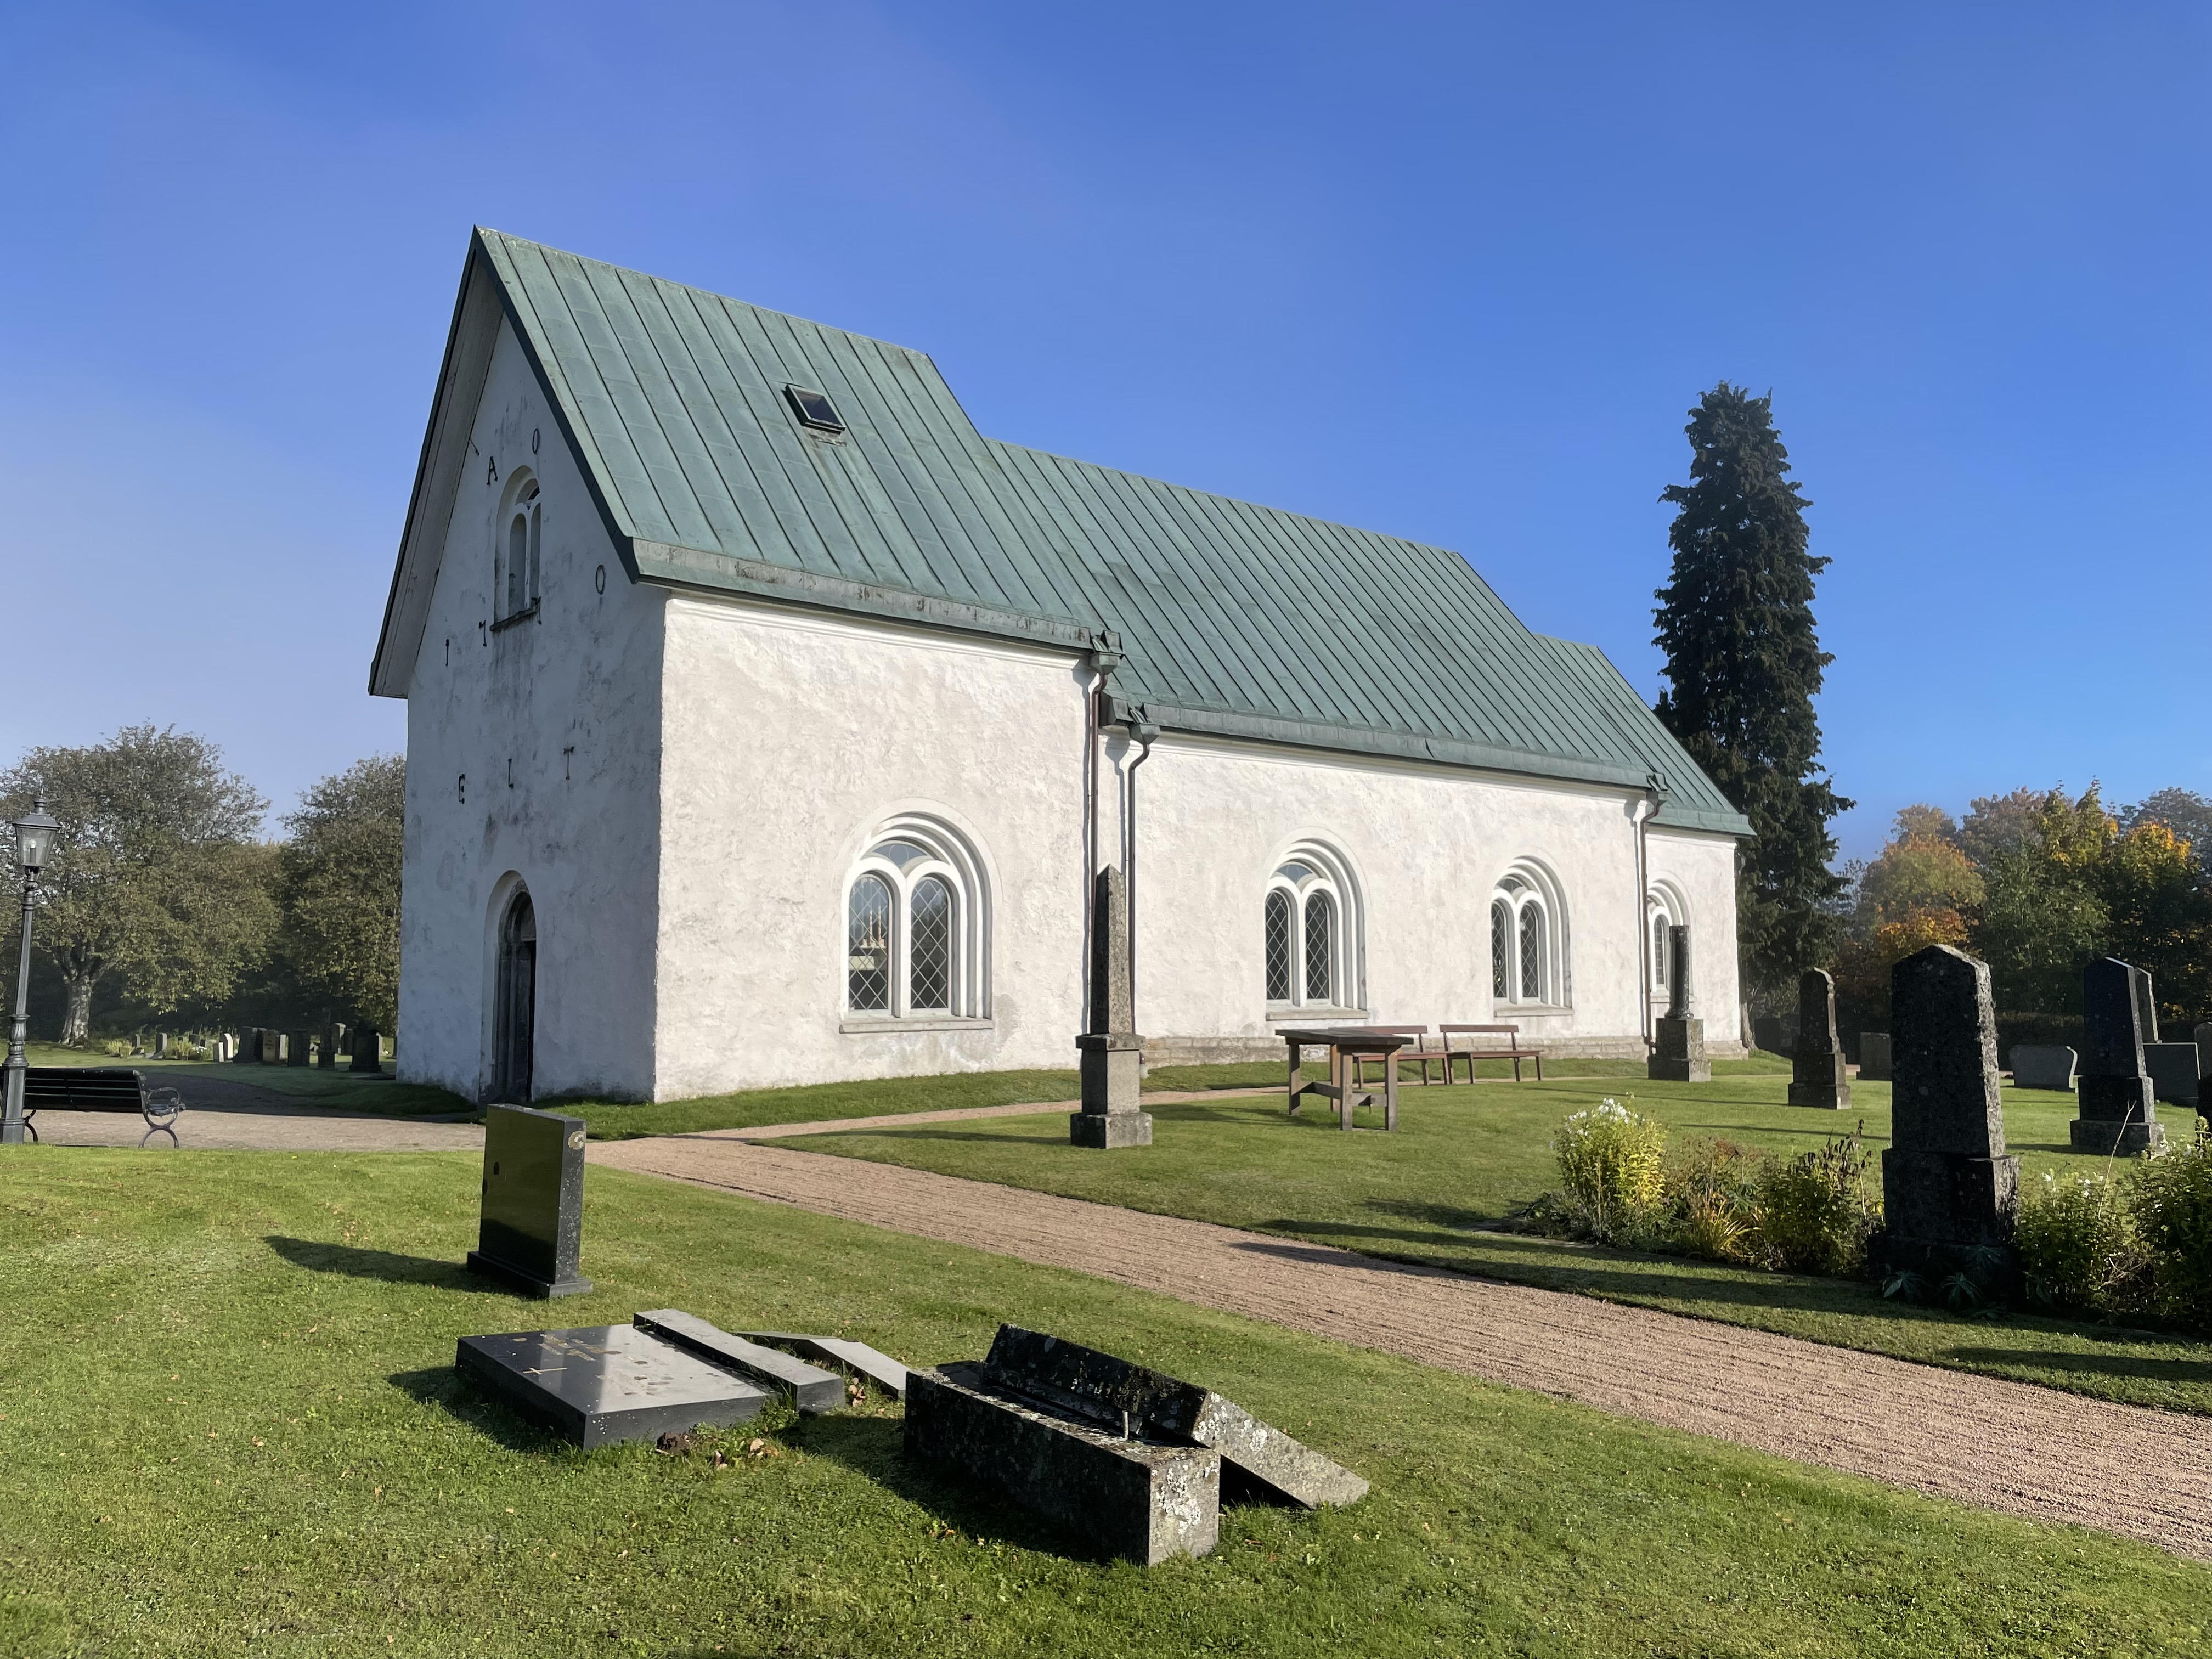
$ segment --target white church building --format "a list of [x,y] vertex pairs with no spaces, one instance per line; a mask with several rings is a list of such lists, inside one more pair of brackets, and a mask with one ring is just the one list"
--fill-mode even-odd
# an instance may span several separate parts
[[371,676],[371,691],[409,703],[399,1042],[402,1074],[479,1099],[682,1097],[765,1085],[979,1069],[1073,1066],[1084,1015],[1090,872],[1121,865],[1130,898],[1137,1024],[1151,1060],[1278,1057],[1288,1024],[1510,1023],[1546,1052],[1640,1057],[1667,991],[1656,929],[1689,924],[1709,1043],[1740,1042],[1734,866],[1747,824],[1598,650],[1530,632],[1460,555],[986,439],[926,355],[482,229],[471,239]]

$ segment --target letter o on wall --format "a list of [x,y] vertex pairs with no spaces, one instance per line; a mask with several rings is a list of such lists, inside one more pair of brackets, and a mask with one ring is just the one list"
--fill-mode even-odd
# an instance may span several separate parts
[[605,590],[605,582],[606,575],[605,565],[602,563],[596,568],[594,580],[595,592],[603,596]]

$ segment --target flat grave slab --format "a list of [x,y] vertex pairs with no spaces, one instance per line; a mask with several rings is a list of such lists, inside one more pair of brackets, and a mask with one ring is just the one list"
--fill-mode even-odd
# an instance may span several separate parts
[[905,1366],[867,1345],[850,1339],[778,1332],[749,1331],[732,1334],[753,1343],[789,1350],[803,1356],[852,1370],[898,1399],[906,1397],[909,1371]]
[[787,1394],[801,1413],[821,1413],[836,1410],[845,1403],[845,1386],[842,1377],[779,1350],[727,1333],[690,1314],[671,1309],[641,1312],[633,1316],[635,1327],[760,1385]]
[[503,1334],[459,1339],[456,1367],[516,1407],[582,1448],[659,1437],[661,1434],[733,1425],[753,1418],[770,1399],[765,1391],[632,1325]]

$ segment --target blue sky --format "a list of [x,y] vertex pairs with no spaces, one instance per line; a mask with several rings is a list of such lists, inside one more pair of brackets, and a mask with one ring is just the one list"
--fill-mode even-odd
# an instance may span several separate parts
[[404,708],[363,689],[469,227],[477,222],[930,351],[990,434],[1462,550],[1533,627],[1599,643],[1647,695],[1659,687],[1650,612],[1668,562],[1660,489],[1686,474],[1685,411],[1723,376],[1771,392],[1829,569],[1816,608],[1834,664],[1820,707],[1846,854],[1871,854],[1897,805],[2098,776],[2122,800],[2174,783],[2212,793],[2212,11],[2200,5],[962,4],[118,5],[0,5],[0,758],[149,718],[204,732],[275,801],[404,735]]

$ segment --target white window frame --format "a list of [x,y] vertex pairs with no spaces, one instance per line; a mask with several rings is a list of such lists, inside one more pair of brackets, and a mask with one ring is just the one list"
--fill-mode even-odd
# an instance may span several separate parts
[[[539,604],[543,530],[543,497],[541,485],[528,468],[518,468],[509,477],[494,531],[493,609],[495,625],[532,614]],[[512,528],[519,519],[525,526],[525,567],[522,572],[522,599],[519,605],[508,604],[513,574]]]
[[[1272,1019],[1364,1014],[1364,988],[1360,951],[1360,917],[1358,889],[1344,860],[1334,850],[1311,842],[1294,845],[1277,863],[1266,881],[1261,899],[1261,987],[1267,1014]],[[1276,998],[1267,983],[1266,915],[1269,896],[1282,893],[1290,902],[1290,998]],[[1329,995],[1316,1000],[1309,993],[1307,970],[1308,905],[1317,896],[1326,899],[1331,911],[1333,935],[1328,943]]]
[[1687,908],[1680,891],[1669,882],[1660,881],[1647,893],[1644,927],[1648,949],[1652,953],[1650,966],[1650,991],[1656,1006],[1662,1010],[1673,990],[1668,977],[1671,968],[1659,928],[1690,925]]
[[[1524,860],[1515,864],[1497,883],[1485,915],[1492,965],[1491,988],[1494,1009],[1500,1012],[1561,1012],[1572,1006],[1567,914],[1556,881],[1544,867]],[[1535,912],[1539,931],[1537,995],[1528,994],[1522,948],[1522,932],[1529,912]],[[1504,997],[1497,994],[1496,908],[1502,904],[1506,911]]]
[[[838,921],[840,1029],[856,1032],[988,1025],[990,1022],[988,925],[989,896],[981,864],[963,836],[939,821],[909,817],[888,820],[869,837],[869,848],[850,867],[842,885]],[[883,880],[890,894],[888,1009],[858,1009],[850,1006],[849,941],[852,896],[859,881],[871,874]],[[934,877],[947,891],[951,910],[947,932],[946,1006],[937,1008],[913,1007],[913,896],[923,882]]]

